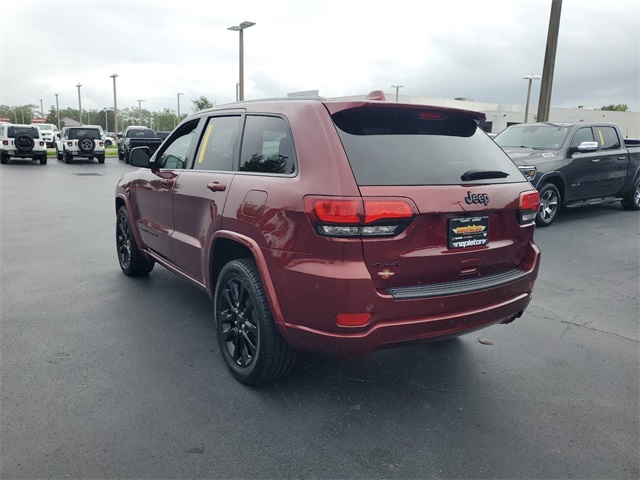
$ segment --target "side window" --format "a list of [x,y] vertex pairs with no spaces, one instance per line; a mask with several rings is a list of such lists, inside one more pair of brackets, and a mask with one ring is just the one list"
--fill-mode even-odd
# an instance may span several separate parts
[[590,127],[586,128],[581,128],[576,131],[572,140],[570,147],[577,147],[583,142],[593,142],[594,140],[592,129]]
[[173,134],[166,147],[160,152],[156,159],[156,163],[160,168],[173,169],[184,169],[188,162],[188,156],[189,150],[199,119],[195,119],[181,127],[178,131]]
[[193,168],[197,170],[206,170],[229,171],[233,170],[234,151],[238,134],[240,121],[241,116],[222,116],[220,117],[213,117],[209,119],[204,131],[203,138],[199,150],[196,155],[196,160]]
[[613,150],[621,148],[621,144],[616,131],[614,127],[596,127],[596,134],[597,140],[600,146],[600,150]]
[[247,115],[241,151],[239,171],[285,174],[291,174],[295,172],[295,152],[291,134],[289,127],[285,120],[279,117]]

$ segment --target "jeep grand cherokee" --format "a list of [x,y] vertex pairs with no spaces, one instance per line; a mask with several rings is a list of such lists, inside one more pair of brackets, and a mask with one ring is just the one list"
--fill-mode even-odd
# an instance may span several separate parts
[[482,113],[427,106],[376,101],[334,101],[294,99],[236,103],[199,112],[182,122],[152,156],[145,146],[131,150],[131,164],[145,168],[123,175],[116,188],[116,244],[120,266],[126,275],[147,275],[156,262],[204,290],[213,299],[218,342],[223,356],[234,376],[246,384],[261,384],[291,372],[299,350],[351,356],[419,340],[441,340],[520,317],[529,303],[538,271],[539,251],[533,241],[534,223],[540,196],[515,165],[480,128]]

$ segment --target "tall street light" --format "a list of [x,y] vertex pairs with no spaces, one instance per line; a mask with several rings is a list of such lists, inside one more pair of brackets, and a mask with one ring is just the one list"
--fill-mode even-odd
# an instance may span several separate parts
[[80,89],[82,85],[78,82],[79,83],[75,86],[78,88],[78,92],[79,110],[79,117],[80,125],[82,125],[82,113],[81,98],[81,94]]
[[528,123],[528,117],[530,97],[531,92],[532,82],[534,80],[540,80],[542,76],[538,75],[526,75],[522,78],[528,80],[528,86],[524,118],[524,123]]
[[141,103],[145,101],[146,100],[140,99],[138,99],[139,107],[139,120],[141,125],[142,123],[142,118]]
[[56,107],[57,125],[58,129],[60,129],[60,120],[59,105],[58,98],[59,94],[57,93],[55,93],[56,101]]
[[180,122],[180,96],[185,94],[178,92],[177,95],[177,118],[175,123],[174,124],[174,129],[176,125],[176,124]]
[[404,87],[401,85],[391,85],[391,87],[396,89],[396,94],[395,99],[396,103],[398,102],[399,94],[399,89]]
[[244,21],[240,25],[234,26],[229,27],[228,30],[235,31],[239,31],[239,92],[238,96],[240,102],[244,100],[244,58],[243,35],[243,30],[252,26],[256,24],[254,22]]
[[41,108],[41,117],[44,118],[43,105],[43,99],[38,99],[40,100]]
[[114,139],[117,145],[118,126],[117,109],[116,81],[116,79],[118,76],[117,72],[109,76],[113,79],[113,86],[114,108]]

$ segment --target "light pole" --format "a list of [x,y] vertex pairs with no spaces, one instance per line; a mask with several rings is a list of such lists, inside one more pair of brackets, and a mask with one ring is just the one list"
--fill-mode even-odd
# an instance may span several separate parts
[[78,92],[79,110],[79,117],[80,125],[82,125],[82,115],[81,96],[81,92],[80,90],[82,85],[78,82],[79,83],[75,86],[78,88]]
[[103,111],[105,119],[105,132],[107,132],[109,131],[108,126],[108,108],[104,108]]
[[180,96],[185,94],[178,92],[177,95],[177,120],[175,125],[174,123],[174,129],[176,125],[176,124],[180,122]]
[[252,26],[256,24],[254,22],[244,21],[240,25],[234,26],[229,27],[228,30],[235,31],[239,31],[239,92],[238,96],[240,101],[244,101],[244,58],[243,35],[243,30]]
[[59,94],[57,93],[55,94],[54,94],[56,98],[56,107],[57,125],[58,129],[60,129],[60,120],[59,107],[58,98]]
[[528,86],[524,118],[524,123],[528,123],[528,118],[529,104],[531,91],[532,81],[535,80],[540,80],[542,76],[538,75],[526,75],[522,78],[528,80]]
[[109,76],[113,79],[113,86],[114,108],[114,139],[117,145],[118,126],[117,115],[117,107],[116,84],[116,79],[118,76],[117,72]]
[[398,101],[399,93],[399,89],[404,87],[401,85],[391,85],[391,87],[396,89],[396,94],[395,98],[396,104]]
[[141,125],[142,123],[142,118],[141,103],[145,101],[146,100],[140,99],[138,99],[139,107],[139,120]]
[[43,107],[43,99],[38,99],[40,100],[41,108],[41,117],[44,118]]

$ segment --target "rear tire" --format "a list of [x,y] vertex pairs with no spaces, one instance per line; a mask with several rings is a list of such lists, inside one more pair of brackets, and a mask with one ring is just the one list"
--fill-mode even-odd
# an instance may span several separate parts
[[46,165],[47,163],[47,156],[46,154],[42,156],[41,156],[39,160],[41,165]]
[[105,154],[98,154],[100,155],[96,155],[96,158],[100,164],[104,164],[105,160]]
[[9,156],[4,152],[3,151],[0,155],[0,164],[4,165],[8,164]]
[[56,154],[57,160],[63,160],[64,156],[63,158],[63,153],[61,153],[56,147]]
[[73,155],[69,152],[65,152],[64,156],[65,162],[65,163],[69,164],[71,163],[73,159]]
[[561,208],[561,196],[557,187],[553,183],[548,183],[543,185],[539,192],[541,204],[535,220],[537,225],[541,227],[545,227],[551,225],[557,217]]
[[140,251],[138,247],[131,228],[126,207],[123,206],[118,209],[116,228],[116,243],[119,263],[122,270],[127,276],[144,276],[151,272],[156,262],[146,259]]
[[248,258],[240,258],[229,262],[222,268],[216,286],[214,298],[214,308],[218,341],[221,352],[226,363],[234,377],[244,384],[257,385],[276,380],[289,374],[294,367],[299,353],[287,344],[278,331],[274,323],[255,262]]
[[621,203],[624,208],[628,210],[640,210],[640,179],[635,185],[633,189],[624,196]]

